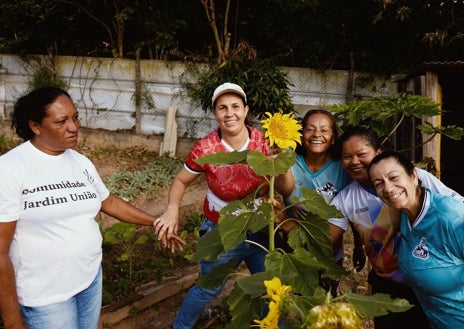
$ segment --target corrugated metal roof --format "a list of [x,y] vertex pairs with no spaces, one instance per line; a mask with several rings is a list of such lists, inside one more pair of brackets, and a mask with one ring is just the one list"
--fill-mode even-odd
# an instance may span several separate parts
[[427,71],[432,71],[440,73],[460,74],[464,74],[464,60],[457,60],[453,61],[430,61],[424,62],[415,69],[410,73],[408,74],[406,78],[409,78],[424,74],[426,70]]
[[428,61],[422,63],[425,65],[429,65],[427,64],[436,65],[460,65],[464,64],[464,60],[458,60],[454,61]]

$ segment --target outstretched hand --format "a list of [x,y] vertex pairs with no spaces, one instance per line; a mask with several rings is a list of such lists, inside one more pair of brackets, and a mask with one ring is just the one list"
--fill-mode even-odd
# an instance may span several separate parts
[[167,248],[173,253],[178,249],[179,251],[183,251],[184,247],[186,244],[186,243],[183,239],[176,235],[172,235],[170,239],[166,239],[165,243],[163,243],[163,239],[165,239],[165,237],[162,237],[161,241],[162,241],[164,247]]
[[156,234],[161,241],[163,246],[164,247],[170,249],[172,253],[178,248],[181,252],[185,245],[185,241],[177,235],[178,225],[178,212],[172,210],[168,210],[164,213],[153,222],[153,226]]

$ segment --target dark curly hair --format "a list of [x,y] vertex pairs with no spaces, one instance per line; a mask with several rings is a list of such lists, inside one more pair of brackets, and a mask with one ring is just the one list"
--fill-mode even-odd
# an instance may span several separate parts
[[38,88],[19,98],[15,104],[14,109],[12,123],[12,127],[15,131],[17,135],[26,141],[32,139],[35,135],[29,126],[29,122],[32,121],[39,124],[42,123],[43,118],[47,116],[47,109],[59,96],[65,96],[71,99],[70,95],[66,91],[56,87],[50,86]]

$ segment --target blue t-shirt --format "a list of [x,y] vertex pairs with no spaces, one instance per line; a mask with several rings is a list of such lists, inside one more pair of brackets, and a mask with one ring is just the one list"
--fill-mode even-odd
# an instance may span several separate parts
[[401,270],[413,288],[429,320],[434,328],[464,328],[464,204],[450,197],[437,194],[427,190],[421,212],[412,226],[406,215],[402,213],[400,228],[402,236],[401,244],[399,249],[398,262]]
[[301,191],[303,187],[308,189],[317,191],[326,201],[328,204],[338,192],[352,181],[351,177],[345,172],[340,161],[331,158],[321,169],[314,173],[308,168],[303,155],[297,154],[295,163],[291,168],[295,181],[295,186],[289,198],[295,196],[301,199],[302,195]]

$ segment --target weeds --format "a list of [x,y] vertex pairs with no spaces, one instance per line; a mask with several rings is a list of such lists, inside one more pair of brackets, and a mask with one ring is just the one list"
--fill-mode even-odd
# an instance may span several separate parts
[[183,164],[179,161],[168,157],[160,157],[147,164],[144,170],[130,171],[126,169],[118,171],[108,178],[104,178],[104,182],[111,192],[129,201],[133,200],[142,193],[149,195],[154,194],[167,187],[170,185],[176,173],[177,173]]

